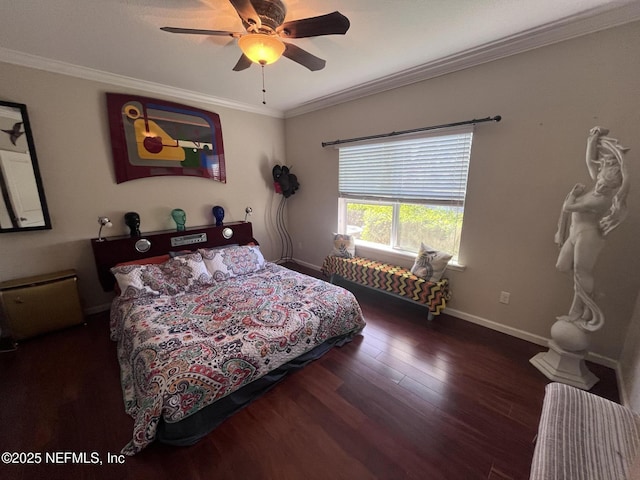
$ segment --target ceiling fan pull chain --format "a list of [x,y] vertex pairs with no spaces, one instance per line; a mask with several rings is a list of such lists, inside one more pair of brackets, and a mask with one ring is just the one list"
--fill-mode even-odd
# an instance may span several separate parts
[[262,97],[263,97],[262,102],[265,106],[266,104],[265,95],[266,93],[264,75],[264,64],[261,64],[262,78]]

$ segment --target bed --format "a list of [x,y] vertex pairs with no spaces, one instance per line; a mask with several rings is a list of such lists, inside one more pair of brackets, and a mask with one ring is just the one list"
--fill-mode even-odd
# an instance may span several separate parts
[[[159,232],[145,236],[153,247],[134,258],[127,246],[135,245],[140,239],[122,238],[92,243],[99,275],[104,289],[116,287],[119,291],[111,306],[110,321],[111,338],[117,342],[125,411],[135,419],[133,437],[121,452],[128,455],[136,454],[155,440],[174,445],[189,445],[195,443],[231,415],[271,388],[289,372],[302,367],[335,347],[347,343],[365,327],[360,307],[352,294],[343,288],[265,261],[247,221],[230,227],[235,242],[223,235],[223,227],[202,227],[207,240],[189,244],[193,238],[202,238],[202,232]],[[121,249],[126,253],[113,253]]]

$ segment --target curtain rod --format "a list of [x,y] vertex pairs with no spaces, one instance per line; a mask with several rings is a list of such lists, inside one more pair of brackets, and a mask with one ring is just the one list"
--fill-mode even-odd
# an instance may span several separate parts
[[342,140],[338,140],[327,142],[322,142],[322,147],[331,146],[340,144],[380,138],[396,136],[430,130],[446,128],[470,124],[482,123],[492,121],[499,122],[503,118],[499,115],[479,119],[475,119],[452,123],[431,126],[408,130],[387,133]]

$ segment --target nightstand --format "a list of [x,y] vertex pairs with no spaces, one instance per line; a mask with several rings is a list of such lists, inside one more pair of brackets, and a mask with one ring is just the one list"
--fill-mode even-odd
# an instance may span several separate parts
[[0,282],[0,299],[9,331],[14,340],[21,340],[59,329],[84,323],[84,317],[79,296],[77,284],[77,278],[75,270],[66,270],[53,273]]

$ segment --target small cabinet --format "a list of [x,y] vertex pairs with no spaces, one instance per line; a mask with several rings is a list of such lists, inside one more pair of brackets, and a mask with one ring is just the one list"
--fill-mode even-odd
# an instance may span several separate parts
[[72,269],[54,273],[0,282],[0,299],[9,331],[14,340],[20,340],[63,328],[84,323],[84,317],[78,292],[76,272]]

